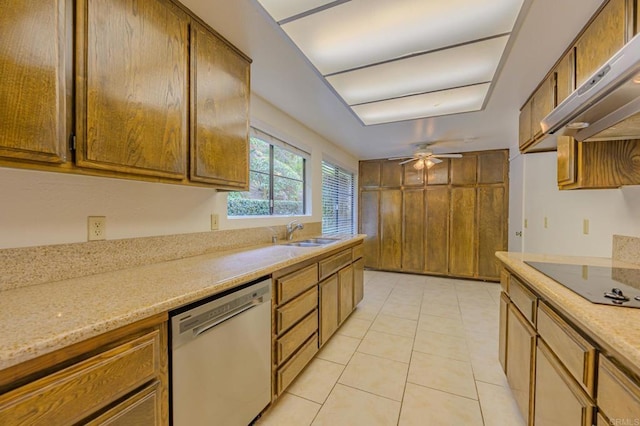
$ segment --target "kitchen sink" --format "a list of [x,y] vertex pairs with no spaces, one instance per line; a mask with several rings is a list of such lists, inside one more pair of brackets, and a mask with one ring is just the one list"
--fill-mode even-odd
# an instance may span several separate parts
[[307,247],[317,247],[336,242],[340,239],[336,238],[325,238],[319,237],[317,238],[312,238],[299,241],[295,242],[286,243],[284,244],[290,246]]

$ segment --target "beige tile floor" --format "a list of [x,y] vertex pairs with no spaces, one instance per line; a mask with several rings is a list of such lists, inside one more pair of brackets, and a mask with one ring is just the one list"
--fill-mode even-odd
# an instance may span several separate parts
[[489,283],[383,272],[365,271],[365,297],[355,311],[292,384],[274,406],[256,423],[260,426],[353,425],[492,425],[518,426],[524,425],[498,361],[498,324],[500,285]]

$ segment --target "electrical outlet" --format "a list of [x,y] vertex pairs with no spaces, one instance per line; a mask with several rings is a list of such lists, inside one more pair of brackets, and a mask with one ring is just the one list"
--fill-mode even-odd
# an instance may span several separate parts
[[526,219],[524,219],[524,228],[528,228],[528,220]]
[[211,230],[218,230],[218,214],[211,214]]
[[92,241],[105,240],[106,236],[106,216],[88,216],[88,241]]
[[583,219],[583,233],[584,235],[588,235],[589,233],[589,220],[587,219]]

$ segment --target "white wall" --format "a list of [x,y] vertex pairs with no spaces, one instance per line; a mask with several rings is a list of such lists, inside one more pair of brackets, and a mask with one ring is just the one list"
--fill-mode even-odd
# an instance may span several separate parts
[[[217,193],[214,189],[65,174],[6,168],[0,168],[0,248],[22,247],[87,241],[86,222],[89,215],[107,216],[107,239],[115,239],[209,231],[211,213],[216,212],[220,215],[220,229],[231,229],[282,224],[290,221],[291,217],[262,219],[226,220],[226,193]],[[323,154],[327,153],[350,169],[357,171],[357,159],[318,135],[260,98],[251,96],[251,122],[255,125],[294,144],[298,143],[311,152],[310,171],[311,202],[312,210],[310,215],[301,218],[303,222],[321,222],[321,163]]]
[[508,231],[508,251],[522,251],[523,239],[521,232],[523,231],[523,207],[524,167],[524,156],[520,154],[518,149],[511,149],[509,157],[509,208]]
[[[556,152],[524,155],[524,218],[528,223],[528,227],[524,229],[524,251],[540,253],[611,257],[612,247],[612,234],[619,234],[640,237],[640,186],[623,187],[619,189],[558,191],[556,173]],[[583,235],[583,219],[589,219],[589,235]],[[544,217],[548,218],[548,228],[544,227]]]

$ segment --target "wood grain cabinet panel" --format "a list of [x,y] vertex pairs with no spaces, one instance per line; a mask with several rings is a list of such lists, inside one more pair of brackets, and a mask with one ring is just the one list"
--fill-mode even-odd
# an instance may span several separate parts
[[4,0],[0,6],[0,73],[3,79],[0,88],[0,157],[56,163],[66,162],[67,147],[66,126],[67,103],[65,66],[66,56],[67,0]]
[[499,150],[501,151],[490,151],[478,154],[478,184],[497,184],[506,182],[508,178],[508,151]]
[[626,0],[610,0],[606,5],[589,25],[576,43],[576,87],[580,86],[624,45],[626,41]]
[[496,251],[504,250],[507,246],[506,223],[506,219],[505,214],[507,213],[506,200],[507,195],[503,186],[496,187],[492,186],[478,188],[478,222],[477,226],[478,232],[478,256],[477,273],[479,277],[494,278],[499,277],[500,268],[500,264],[495,255]]
[[445,185],[449,183],[449,179],[450,159],[442,159],[442,162],[435,165],[427,169],[427,185]]
[[531,126],[532,138],[535,139],[542,135],[542,128],[540,123],[554,108],[556,104],[556,98],[555,87],[556,89],[555,73],[551,73],[541,84],[534,94],[532,103],[531,118],[532,121]]
[[[282,336],[276,340],[276,364],[279,365],[295,352],[307,339],[310,336],[318,331],[318,311],[315,310],[310,313],[294,327]],[[316,300],[316,307],[317,305],[317,298]]]
[[527,147],[532,140],[533,133],[532,132],[532,122],[531,118],[532,110],[532,104],[530,99],[522,108],[519,115],[519,147],[521,151]]
[[563,185],[572,184],[576,182],[576,146],[577,142],[571,137],[567,136],[558,136],[557,141],[557,177],[558,185],[562,186]]
[[278,304],[282,304],[308,289],[318,282],[318,264],[315,263],[304,268],[281,277],[276,280],[276,300]]
[[405,271],[421,272],[424,268],[424,231],[425,217],[424,210],[425,206],[424,195],[424,190],[419,189],[413,190],[405,190],[403,194],[403,207],[404,211],[403,220],[402,268]]
[[320,346],[324,345],[338,328],[340,322],[339,313],[339,284],[338,275],[334,274],[319,284],[320,298]]
[[402,190],[384,190],[380,192],[380,243],[381,247],[380,264],[380,269],[397,270],[401,269],[402,226]]
[[191,80],[190,84],[191,96],[191,121],[190,180],[204,182],[237,189],[248,189],[249,151],[248,141],[249,125],[249,85],[250,63],[212,32],[193,21],[191,28]]
[[477,183],[477,155],[466,155],[461,158],[455,158],[450,160],[451,185],[472,185]]
[[414,162],[403,165],[403,186],[423,186],[425,183],[425,169],[417,170],[413,167]]
[[155,378],[161,367],[161,351],[168,349],[161,347],[160,331],[154,331],[113,348],[72,366],[4,394],[0,396],[0,424],[6,425],[15,424],[74,424]]
[[364,254],[365,266],[376,269],[380,267],[380,252],[379,227],[379,211],[380,193],[374,190],[370,191],[360,191],[359,216],[359,232],[366,235],[363,248]]
[[530,418],[532,402],[533,367],[535,362],[536,335],[535,331],[512,303],[508,306],[507,333],[507,350],[506,373],[509,384],[521,414],[525,420]]
[[380,186],[381,170],[381,161],[360,161],[359,166],[359,184],[361,188],[367,188],[376,187]]
[[449,273],[458,276],[465,276],[470,277],[474,276],[475,270],[476,246],[476,220],[475,215],[469,212],[476,212],[476,188],[455,187],[451,189],[451,209],[449,251]]
[[536,355],[534,417],[534,426],[566,426],[570,425],[581,426],[591,426],[593,422],[594,403],[565,371],[562,365],[555,357],[549,348],[539,340]]
[[560,104],[563,101],[575,90],[575,58],[574,49],[572,48],[559,62],[555,70],[556,78],[556,105]]
[[351,265],[342,269],[338,272],[339,288],[339,321],[341,325],[352,312],[354,307],[353,301],[354,287],[354,267]]
[[318,335],[314,334],[300,349],[297,353],[293,356],[276,372],[275,389],[277,395],[279,395],[286,389],[302,370],[311,360],[318,351]]
[[363,299],[364,293],[364,260],[361,258],[353,263],[354,272],[353,295],[353,305],[354,309]]
[[510,279],[509,290],[509,295],[514,304],[529,322],[530,324],[535,325],[536,319],[535,321],[537,306],[537,296],[534,294],[523,284],[519,280],[512,276]]
[[399,164],[402,161],[392,161],[383,161],[381,168],[381,178],[380,187],[387,187],[391,188],[395,187],[399,187],[402,185],[403,171],[403,166]]
[[280,335],[283,332],[287,330],[312,310],[316,309],[318,305],[318,291],[317,286],[314,286],[307,291],[284,305],[277,307],[275,316],[276,320],[276,334]]
[[323,279],[347,265],[351,263],[353,255],[351,249],[347,249],[339,252],[324,259],[323,259],[318,262],[319,270],[319,275],[320,279]]
[[88,426],[100,426],[104,425],[113,426],[148,425],[160,425],[164,423],[161,419],[161,413],[159,408],[162,395],[159,381],[135,394],[102,415],[86,424]]
[[167,0],[79,0],[77,4],[77,91],[76,120],[78,141],[76,162],[79,166],[135,174],[177,179],[185,179],[187,164],[188,104],[188,19],[184,12]]
[[448,274],[449,252],[449,230],[450,208],[450,189],[447,187],[430,187],[426,189],[425,196],[426,207],[425,212],[426,216],[425,220],[426,224],[425,249],[425,271],[437,274]]
[[640,418],[640,378],[637,376],[633,379],[606,357],[601,355],[599,358],[597,391],[597,400],[598,406],[609,419],[613,420],[617,420],[617,424],[635,424]]

